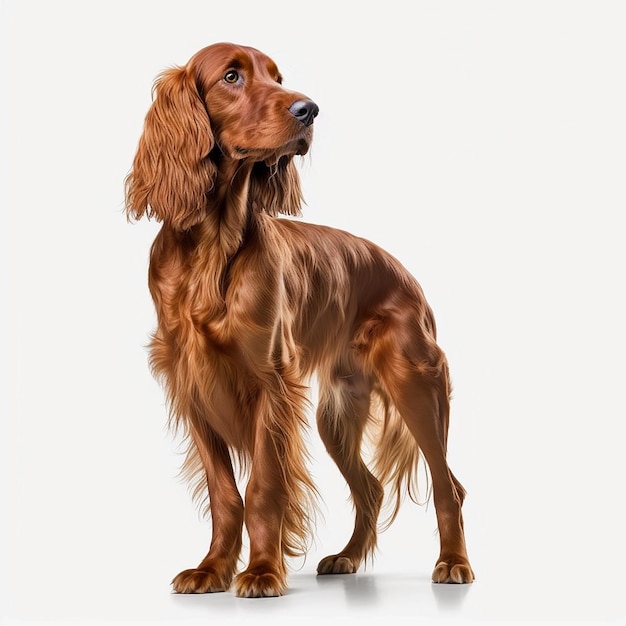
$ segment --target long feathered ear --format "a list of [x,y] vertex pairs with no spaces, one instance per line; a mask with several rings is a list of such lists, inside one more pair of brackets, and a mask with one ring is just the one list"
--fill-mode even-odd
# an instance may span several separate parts
[[145,214],[180,230],[185,230],[201,220],[206,210],[206,196],[213,185],[216,168],[207,156],[215,144],[207,112],[198,92],[194,76],[184,68],[174,68],[162,73],[155,83],[156,96],[147,115],[132,169],[125,181],[127,217],[139,219]]
[[292,157],[283,156],[275,165],[269,166],[262,162],[256,163],[253,168],[250,180],[249,195],[254,210],[263,210],[273,216],[280,214],[292,215],[296,216],[301,214],[301,206],[303,199],[300,182],[300,178]]

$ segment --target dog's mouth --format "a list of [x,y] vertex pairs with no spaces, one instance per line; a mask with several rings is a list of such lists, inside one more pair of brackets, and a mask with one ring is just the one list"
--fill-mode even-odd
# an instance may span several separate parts
[[238,155],[243,158],[250,156],[266,154],[268,153],[284,155],[289,154],[294,155],[305,155],[308,151],[310,146],[307,141],[300,140],[297,146],[294,150],[288,149],[287,150],[283,147],[275,149],[257,148],[245,148],[241,146],[236,146],[233,151]]
[[312,134],[307,128],[307,132],[295,138],[290,140],[281,146],[269,148],[251,147],[236,145],[233,150],[233,157],[237,159],[253,159],[257,161],[263,161],[268,165],[274,165],[282,156],[302,156],[307,154],[310,148],[312,138]]
[[275,165],[278,161],[284,157],[302,156],[306,155],[310,147],[310,143],[301,137],[296,143],[296,145],[285,148],[278,149],[263,159],[266,165],[271,166]]

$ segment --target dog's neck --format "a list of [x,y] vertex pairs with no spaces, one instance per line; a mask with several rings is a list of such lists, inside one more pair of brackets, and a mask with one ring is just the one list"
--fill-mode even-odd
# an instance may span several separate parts
[[[251,179],[255,162],[251,160],[236,160],[222,157],[213,187],[206,195],[206,209],[201,219],[190,228],[183,231],[165,226],[158,239],[165,245],[154,245],[152,263],[153,284],[156,289],[176,292],[176,285],[168,286],[163,284],[160,268],[176,259],[180,262],[181,273],[193,267],[195,276],[202,276],[202,281],[194,282],[189,295],[193,302],[189,307],[195,322],[204,325],[218,323],[226,312],[225,291],[228,281],[229,268],[251,232],[259,232],[254,226],[259,210],[251,200]],[[165,250],[176,251],[176,255],[161,256]]]
[[248,197],[250,184],[250,177],[254,163],[246,161],[229,159],[225,159],[220,166],[218,175],[213,188],[207,195],[207,209],[205,217],[197,226],[201,238],[212,248],[212,256],[218,256],[226,263],[241,247],[252,213]]

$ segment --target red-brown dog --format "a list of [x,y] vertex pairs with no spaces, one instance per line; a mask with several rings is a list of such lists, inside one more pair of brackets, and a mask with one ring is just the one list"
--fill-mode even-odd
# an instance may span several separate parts
[[[209,553],[196,568],[179,573],[173,582],[175,592],[198,593],[226,590],[232,583],[241,548],[244,522],[250,537],[249,566],[234,578],[234,590],[238,596],[275,596],[286,590],[286,557],[302,550],[310,526],[312,485],[301,431],[305,425],[306,384],[315,372],[321,388],[316,420],[322,440],[350,486],[356,514],[354,532],[343,550],[320,561],[318,574],[353,573],[376,545],[376,527],[386,485],[397,498],[394,517],[403,491],[412,491],[420,449],[430,470],[442,550],[433,573],[434,582],[469,583],[474,577],[466,553],[461,507],[465,492],[446,464],[450,385],[446,358],[437,344],[434,318],[418,283],[394,258],[370,242],[335,229],[277,218],[277,214],[299,215],[302,193],[293,157],[308,152],[318,105],[302,94],[284,89],[276,63],[254,48],[222,43],[203,48],[184,67],[168,70],[157,80],[155,96],[126,186],[129,217],[152,216],[164,223],[151,250],[149,283],[159,320],[151,345],[151,365],[167,391],[172,416],[188,435],[187,475],[197,482],[197,492],[207,488],[213,532]],[[232,456],[246,465],[249,475],[244,505],[233,476]],[[375,449],[371,469],[362,461],[361,446],[365,430],[375,429]]]

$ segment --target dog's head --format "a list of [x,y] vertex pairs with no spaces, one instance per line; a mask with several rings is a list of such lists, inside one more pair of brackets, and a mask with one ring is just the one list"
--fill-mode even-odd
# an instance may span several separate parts
[[301,201],[299,178],[292,160],[294,156],[307,154],[312,140],[312,124],[318,112],[318,106],[303,94],[285,89],[277,66],[270,58],[253,48],[219,42],[196,53],[186,65],[165,71],[155,82],[153,103],[146,117],[144,129],[131,172],[126,180],[127,213],[136,219],[146,214],[179,229],[186,229],[198,222],[219,200],[214,192],[219,172],[235,172],[243,160],[253,164],[248,189],[250,207],[270,213],[299,214]]

